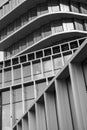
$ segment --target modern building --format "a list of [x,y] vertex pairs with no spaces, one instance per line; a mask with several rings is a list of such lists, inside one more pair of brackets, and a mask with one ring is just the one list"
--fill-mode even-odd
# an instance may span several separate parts
[[[86,113],[87,109],[85,98],[82,85],[86,82],[81,79],[82,73],[80,66],[86,56],[86,51],[82,45],[86,46],[87,30],[87,0],[25,0],[4,0],[0,2],[0,51],[4,51],[4,60],[0,64],[0,130],[54,130],[59,130],[57,129],[66,130],[87,130],[86,120],[87,121]],[[74,58],[71,57],[75,51],[76,52]],[[71,64],[75,61],[75,67]],[[71,58],[70,62],[68,63],[66,62]],[[81,90],[78,89],[80,85]],[[60,88],[57,87],[59,84]],[[59,79],[61,79],[61,83]]]

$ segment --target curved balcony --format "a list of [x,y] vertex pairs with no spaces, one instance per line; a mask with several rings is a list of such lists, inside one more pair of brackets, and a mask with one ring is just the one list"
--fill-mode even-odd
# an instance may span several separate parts
[[34,1],[30,0],[25,0],[21,3],[20,3],[12,9],[6,14],[1,17],[0,22],[0,30],[13,21],[17,18],[24,13],[30,8],[34,7],[36,4],[41,3],[47,1],[45,0],[40,0],[42,1],[38,0],[32,0]]
[[55,20],[59,20],[63,18],[67,19],[74,18],[83,19],[81,20],[85,19],[85,20],[87,19],[87,15],[83,14],[76,13],[72,12],[58,12],[56,13],[48,13],[40,16],[29,22],[23,26],[21,27],[10,35],[7,36],[7,37],[0,41],[0,48],[1,46],[0,50],[3,50],[7,48],[12,44],[14,44],[14,40],[16,42],[27,35],[29,35],[27,34],[38,28],[44,24],[46,24],[50,21]]
[[21,54],[27,53],[30,52],[44,48],[48,46],[53,45],[51,44],[57,41],[61,41],[61,39],[66,39],[67,36],[67,38],[71,38],[75,37],[73,38],[78,37],[83,37],[87,36],[87,32],[78,30],[71,30],[73,31],[69,31],[57,33],[51,35],[45,38],[44,38],[36,43],[28,47],[22,51],[20,52],[16,55],[11,58],[13,58]]
[[[54,4],[55,6],[55,1],[52,3],[45,0],[39,1],[41,0],[34,0],[32,3],[32,0],[24,0],[23,2],[19,4],[15,7],[13,8],[15,9],[13,9],[2,17],[0,20],[0,26],[1,24],[0,29],[0,30],[7,26],[10,22],[11,23],[16,19],[26,12],[30,10],[28,9],[34,8],[32,7],[36,7],[37,9],[36,5],[37,7],[37,4],[46,2],[45,3],[47,4],[48,8],[52,5],[50,4]],[[57,8],[57,11],[63,11],[62,6],[61,8],[60,5],[62,1],[60,1],[60,4],[56,3],[57,5],[56,6],[60,9],[58,10]],[[68,3],[69,8],[68,12],[73,12],[73,11],[70,6],[72,6],[72,3]],[[85,0],[83,1],[81,0],[79,1],[80,3],[82,1],[84,4],[84,2],[87,3]],[[84,10],[83,12],[81,11],[77,12],[80,13],[84,14]],[[66,9],[66,11],[64,10],[66,13],[67,11]],[[79,2],[77,1],[77,0],[75,1],[77,2]],[[78,5],[78,3],[77,3],[77,7]],[[79,9],[80,11],[80,6]],[[50,11],[49,8],[48,10]]]

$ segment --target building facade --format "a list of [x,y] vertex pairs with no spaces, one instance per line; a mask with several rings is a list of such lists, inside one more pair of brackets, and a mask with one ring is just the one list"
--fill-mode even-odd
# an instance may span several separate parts
[[[30,106],[33,104],[49,85],[51,81],[68,61],[71,57],[74,52],[78,49],[87,37],[87,4],[86,0],[41,0],[5,0],[0,3],[0,51],[4,51],[4,60],[0,64],[0,123],[0,130],[12,130],[14,125],[16,124],[24,113],[29,110]],[[18,130],[22,130],[26,128],[21,128],[22,119],[18,126],[13,128]],[[32,125],[29,130],[36,130],[36,127],[32,129]],[[33,126],[33,122],[33,117],[31,117],[32,123]],[[48,101],[50,97],[45,97]],[[45,125],[43,130],[47,129]],[[37,130],[41,129],[37,127]],[[27,115],[26,121],[28,117]],[[34,106],[37,107],[39,106]]]

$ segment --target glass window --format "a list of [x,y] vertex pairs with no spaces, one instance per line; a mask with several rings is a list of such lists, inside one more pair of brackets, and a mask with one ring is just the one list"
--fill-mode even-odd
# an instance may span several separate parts
[[2,71],[0,71],[0,88],[2,88]]
[[16,30],[20,28],[21,26],[21,18],[17,18],[19,19],[16,19],[14,23],[15,29]]
[[44,4],[40,4],[37,6],[38,16],[41,15],[46,14],[44,13],[48,13],[48,7],[46,3],[42,3]]
[[5,105],[10,103],[10,91],[4,91],[6,92],[2,92],[2,105]]
[[21,17],[21,24],[24,25],[28,22],[28,13],[24,13]]
[[14,54],[17,55],[15,54],[19,53],[19,44],[17,43],[15,44],[14,45]]
[[74,30],[74,25],[72,20],[64,20],[63,25],[64,31]]
[[25,103],[25,109],[28,110],[30,106],[31,106],[34,101],[34,99],[29,99],[31,100],[26,100]]
[[10,130],[10,105],[3,105],[2,108],[2,130]]
[[80,7],[78,2],[76,2],[72,1],[71,4],[71,11],[74,12],[78,13],[79,11],[79,7]]
[[37,8],[35,7],[31,9],[31,18],[32,20],[36,18],[37,16]]
[[51,59],[45,59],[43,62],[43,71],[45,76],[49,76],[50,75],[51,77],[52,73],[52,66]]
[[51,33],[51,25],[49,24],[45,25],[42,27],[42,36],[43,38],[48,36],[51,35],[52,31]]
[[21,40],[21,51],[25,49],[26,49],[27,45],[26,44],[26,38],[25,38]]
[[28,39],[28,43],[27,41],[28,45],[26,46],[30,46],[34,44],[33,38],[33,34],[29,34]]
[[63,64],[62,61],[62,57],[58,56],[59,57],[53,57],[53,62],[54,70],[56,70],[62,68]]
[[37,96],[41,96],[40,95],[47,87],[46,81],[44,81],[36,83]]
[[23,112],[22,107],[23,109],[22,102],[17,102],[19,103],[14,103],[13,105],[14,117],[14,124],[18,121],[21,116],[22,116]]
[[40,60],[39,62],[33,63],[33,74],[37,74],[36,75],[41,73],[41,65]]
[[64,31],[63,30],[62,25],[62,21],[54,21],[52,25],[52,32],[53,34],[56,33]]
[[22,101],[22,88],[16,88],[18,89],[13,89],[13,101],[16,102]]
[[13,68],[14,79],[14,83],[20,83],[21,81],[21,67],[19,66],[17,66]]
[[83,25],[83,21],[79,19],[75,19],[75,26],[77,30],[84,30]]
[[87,20],[84,20],[85,31],[86,30],[87,32]]
[[69,6],[70,8],[69,4],[69,1],[60,0],[60,5],[61,11],[70,11]]
[[39,60],[38,62],[34,63],[33,64],[33,74],[35,79],[41,78],[42,76],[41,64]]
[[71,58],[72,54],[67,54],[69,55],[64,55],[64,62],[67,63],[67,61]]
[[4,70],[4,84],[7,86],[11,85],[12,76],[11,75],[11,69],[8,69]]
[[27,64],[23,65],[23,74],[24,82],[29,81],[31,78],[31,65],[30,64]]
[[34,43],[35,43],[41,40],[42,36],[41,38],[41,29],[40,28],[34,32]]
[[83,14],[87,14],[87,4],[85,3],[86,4],[82,3],[80,5],[81,11]]
[[34,94],[34,85],[32,84],[25,84],[24,87],[25,99],[25,100],[29,100],[34,98],[35,97]]
[[52,12],[58,12],[59,10],[59,4],[58,0],[51,0],[51,4]]
[[26,84],[25,83],[24,88],[25,102],[25,106],[26,110],[29,109],[30,104],[31,105],[35,98],[34,91],[34,85],[32,84]]

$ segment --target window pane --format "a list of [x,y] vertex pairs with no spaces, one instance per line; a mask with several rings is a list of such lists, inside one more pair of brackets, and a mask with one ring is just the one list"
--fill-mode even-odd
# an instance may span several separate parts
[[85,3],[86,4],[82,3],[81,4],[81,5],[80,9],[81,7],[81,11],[83,14],[87,14],[87,4]]
[[60,3],[61,11],[70,11],[69,6],[69,2],[67,1],[62,0],[60,1],[61,5]]
[[3,106],[2,107],[2,130],[10,130],[10,105],[5,105]]
[[21,81],[21,70],[20,66],[18,66],[13,69],[14,77],[14,83],[20,83]]
[[43,68],[44,72],[51,71],[52,69],[51,60],[45,60],[47,61],[43,61]]
[[38,16],[43,14],[48,13],[48,9],[47,4],[43,3],[44,4],[40,4],[37,6]]
[[31,65],[29,64],[25,64],[27,65],[23,65],[23,74],[24,82],[27,81],[31,80]]
[[83,30],[83,21],[78,19],[75,19],[75,26],[77,30]]
[[34,94],[34,85],[32,85],[26,84],[24,87],[25,99],[26,100],[27,100],[31,99],[35,97]]
[[41,29],[39,29],[35,31],[34,34],[34,43],[40,41],[42,37],[41,36]]
[[4,71],[4,82],[5,86],[7,86],[11,85],[11,77],[12,79],[11,73],[11,69],[8,69]]
[[18,103],[13,104],[13,107],[14,111],[13,109],[14,113],[14,125],[18,120],[22,115],[23,113],[22,107],[23,109],[22,104],[22,102],[18,102]]
[[34,101],[34,99],[30,100],[26,100],[25,103],[25,109],[28,110],[31,105]]
[[49,24],[45,25],[44,25],[42,29],[42,36],[43,38],[47,36],[51,35],[52,31],[51,33],[51,25]]
[[62,63],[62,58],[60,57],[57,57],[53,58],[53,60],[54,70],[62,68],[63,64]]
[[35,63],[33,65],[33,73],[34,75],[41,74],[41,63],[39,62]]
[[72,20],[64,20],[63,24],[64,30],[65,31],[74,30],[74,25]]
[[51,4],[52,12],[58,12],[59,10],[59,5],[58,0],[51,0]]
[[72,0],[71,5],[71,10],[74,12],[78,13],[79,11],[79,7],[80,7],[78,3],[77,2],[73,2]]
[[13,101],[16,102],[22,101],[22,88],[16,88],[18,89],[13,89]]
[[10,103],[10,91],[4,91],[6,92],[2,92],[2,104],[6,104]]
[[52,32],[53,34],[56,33],[64,31],[63,30],[62,25],[62,21],[55,21],[54,23],[53,21],[52,28]]
[[39,95],[44,91],[47,86],[46,81],[44,81],[36,84],[37,96],[41,96]]

